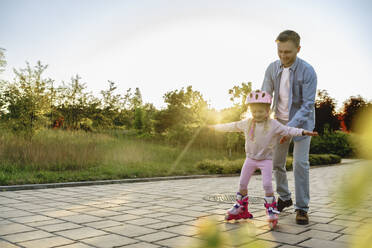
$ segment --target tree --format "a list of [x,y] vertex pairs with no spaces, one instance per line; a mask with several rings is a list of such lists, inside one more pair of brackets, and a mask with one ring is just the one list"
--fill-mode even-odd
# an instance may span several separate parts
[[326,128],[327,129],[332,130],[332,131],[337,130],[340,128],[340,123],[338,119],[337,114],[335,110],[336,106],[336,103],[334,99],[330,97],[327,91],[325,90],[318,90],[317,94],[317,98],[315,101],[315,112],[316,118],[315,129],[317,132],[322,134]]
[[112,127],[110,126],[120,123],[116,121],[119,114],[119,111],[121,106],[121,102],[120,102],[122,98],[119,94],[115,94],[115,90],[118,89],[113,81],[108,81],[109,83],[109,87],[107,90],[103,90],[102,89],[101,94],[103,98],[102,107],[101,113],[102,111],[102,116],[105,120],[105,122],[100,124],[106,124],[102,127]]
[[44,78],[42,76],[43,72],[47,69],[47,65],[43,66],[39,60],[33,69],[28,62],[26,68],[17,70],[14,68],[15,78],[14,82],[7,85],[4,90],[2,96],[2,101],[5,108],[5,118],[12,130],[16,133],[24,136],[30,140],[40,128],[47,125],[48,120],[46,115],[50,113],[51,107],[51,93],[50,91],[53,80]]
[[203,98],[200,92],[192,90],[192,86],[188,86],[186,89],[182,88],[179,90],[168,92],[164,95],[164,100],[167,105],[168,118],[170,119],[170,126],[193,124],[200,125],[205,122],[204,118],[204,113],[207,108],[207,102]]
[[176,90],[168,92],[164,95],[164,100],[167,104],[167,108],[156,113],[154,119],[154,127],[156,132],[165,134],[168,140],[173,143],[181,144],[187,142],[193,134],[198,128],[206,123],[206,117],[207,103],[203,98],[200,92],[192,90],[192,86],[188,86],[186,89]]
[[241,106],[245,106],[246,99],[248,95],[252,90],[252,82],[244,83],[245,82],[241,83],[241,86],[233,86],[233,88],[229,89],[228,93],[231,95],[230,99],[233,103]]
[[365,110],[365,109],[371,105],[371,103],[368,103],[364,98],[359,95],[357,96],[352,96],[347,100],[344,102],[343,107],[342,114],[342,118],[348,130],[353,131],[355,131],[353,125],[358,114]]
[[77,76],[71,78],[71,83],[67,84],[63,83],[63,85],[58,88],[58,91],[60,100],[60,104],[57,108],[65,120],[64,124],[65,128],[79,129],[81,123],[83,119],[88,117],[87,114],[89,107],[91,103],[95,106],[97,106],[97,102],[91,94],[85,92],[86,88],[86,84],[80,82],[81,78],[78,74]]
[[5,59],[5,54],[4,56],[5,49],[1,48],[0,49],[0,73],[2,73],[3,72],[5,67],[6,67],[7,63]]
[[241,86],[233,86],[233,88],[229,89],[228,93],[231,95],[230,100],[234,103],[234,107],[230,108],[231,109],[224,111],[231,111],[231,115],[233,116],[233,119],[229,121],[236,121],[242,118],[242,114],[244,114],[247,110],[248,105],[246,104],[246,100],[248,95],[252,90],[252,82],[244,83],[245,82],[241,83]]
[[144,116],[142,108],[141,109],[140,107],[135,109],[134,118],[134,128],[137,130],[142,130],[143,128],[143,120]]

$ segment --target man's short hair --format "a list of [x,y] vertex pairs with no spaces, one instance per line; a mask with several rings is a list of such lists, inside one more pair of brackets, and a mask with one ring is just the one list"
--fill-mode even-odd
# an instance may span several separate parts
[[298,48],[300,44],[300,38],[299,34],[294,31],[290,30],[286,30],[282,32],[281,32],[276,39],[276,42],[281,42],[292,41]]

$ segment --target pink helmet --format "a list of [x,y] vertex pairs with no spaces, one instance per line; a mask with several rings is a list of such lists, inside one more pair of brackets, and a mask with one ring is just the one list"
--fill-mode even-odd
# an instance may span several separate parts
[[272,98],[270,94],[264,91],[256,90],[256,91],[249,93],[246,100],[246,104],[261,103],[271,104]]

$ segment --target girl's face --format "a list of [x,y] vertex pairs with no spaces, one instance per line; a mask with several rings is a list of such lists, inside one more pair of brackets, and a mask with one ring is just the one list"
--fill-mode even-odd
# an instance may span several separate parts
[[265,120],[268,118],[270,109],[270,105],[266,104],[252,104],[251,103],[250,108],[252,115],[253,119],[257,122],[261,122]]

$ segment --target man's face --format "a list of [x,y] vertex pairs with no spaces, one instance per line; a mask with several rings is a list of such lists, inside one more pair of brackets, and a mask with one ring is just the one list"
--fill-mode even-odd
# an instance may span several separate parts
[[297,54],[300,50],[300,45],[298,48],[292,41],[280,42],[281,41],[277,42],[278,55],[280,59],[280,60],[284,67],[289,67],[295,62]]

